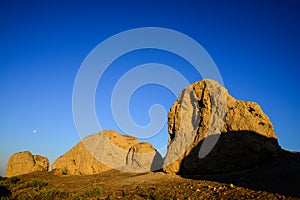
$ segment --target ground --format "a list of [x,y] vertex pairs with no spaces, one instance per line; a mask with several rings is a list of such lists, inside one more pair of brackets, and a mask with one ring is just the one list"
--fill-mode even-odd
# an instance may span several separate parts
[[171,174],[166,174],[163,172],[155,172],[140,174],[125,173],[116,170],[112,170],[98,174],[90,175],[64,175],[51,172],[37,172],[10,178],[3,178],[0,182],[0,199],[86,199],[188,199],[192,200],[195,199],[300,199],[300,192],[299,188],[300,184],[300,169],[299,154],[288,153],[284,157],[264,165],[243,171],[228,174],[200,175],[183,176]]

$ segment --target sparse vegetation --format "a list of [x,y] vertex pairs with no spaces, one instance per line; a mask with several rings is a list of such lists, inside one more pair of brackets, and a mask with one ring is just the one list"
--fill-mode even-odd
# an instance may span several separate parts
[[101,195],[102,191],[102,188],[98,186],[96,187],[95,188],[84,192],[83,195],[85,197],[92,197],[96,196]]
[[160,198],[160,193],[156,192],[154,192],[150,194],[150,199],[153,200],[159,200]]
[[47,185],[48,183],[42,180],[38,180],[34,179],[35,180],[32,180],[23,184],[24,185],[21,185],[19,189],[29,188],[30,187],[39,189],[40,188]]
[[62,176],[63,175],[68,175],[69,171],[67,167],[65,167],[61,169]]
[[122,190],[121,193],[122,191],[122,196],[127,196],[129,194],[128,190]]
[[106,200],[111,200],[115,199],[116,196],[115,193],[111,193],[113,194],[108,194],[108,197],[107,195]]
[[11,198],[9,197],[1,197],[0,200],[11,200]]
[[4,186],[0,186],[0,200],[12,199],[10,198],[11,196],[11,192],[8,187]]
[[157,192],[153,192],[149,193],[144,193],[140,194],[140,196],[146,199],[153,200],[159,200],[160,198],[160,194]]
[[72,196],[72,200],[81,200],[81,195],[77,193],[73,193]]
[[81,193],[72,193],[72,199],[75,200],[79,200],[91,197],[96,197],[101,195],[102,193],[102,188],[98,186],[90,190],[85,191]]
[[[131,199],[150,200],[183,199],[214,199],[268,199],[294,199],[284,195],[261,191],[256,191],[239,186],[237,182],[223,183],[214,181],[187,179],[161,173],[152,173],[139,175],[114,171],[109,171],[104,173],[92,175],[72,176],[58,176],[53,173],[45,172],[33,173],[19,176],[21,180],[13,184],[10,177],[0,183],[0,200],[5,199],[16,199],[25,200],[30,199],[34,200],[39,199],[44,200],[67,199],[65,200],[106,199]],[[249,176],[247,180],[251,178],[249,174]]]
[[19,181],[21,180],[17,177],[11,177],[10,179],[10,183],[15,184]]
[[46,189],[41,192],[38,197],[40,199],[47,200],[51,200],[53,199],[61,193],[62,192],[58,189],[54,188],[55,189]]

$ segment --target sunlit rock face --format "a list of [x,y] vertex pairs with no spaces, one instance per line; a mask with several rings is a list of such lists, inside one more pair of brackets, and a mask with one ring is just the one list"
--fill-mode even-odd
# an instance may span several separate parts
[[115,131],[111,130],[104,130],[99,133],[92,135],[86,137],[66,153],[57,159],[52,166],[52,169],[58,173],[65,172],[63,173],[74,175],[79,175],[100,173],[112,169],[135,173],[148,172],[155,170],[152,166],[156,166],[156,163],[160,163],[160,169],[162,164],[162,158],[152,145],[148,143],[138,143],[137,138],[130,136],[122,135]]
[[10,157],[7,165],[6,174],[7,177],[11,177],[29,173],[39,171],[48,171],[50,166],[49,161],[47,158],[39,155],[32,155],[30,151],[25,151],[23,152],[19,152],[14,154]]
[[171,108],[168,114],[168,131],[170,136],[167,154],[164,160],[164,171],[168,173],[197,174],[228,172],[240,170],[256,166],[272,158],[280,148],[273,126],[268,117],[257,103],[238,100],[229,95],[227,89],[217,82],[209,79],[205,79],[191,84],[183,90]]

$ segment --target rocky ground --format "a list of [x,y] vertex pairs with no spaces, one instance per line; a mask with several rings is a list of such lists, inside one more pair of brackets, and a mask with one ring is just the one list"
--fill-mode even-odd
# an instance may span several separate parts
[[162,172],[157,172],[138,174],[133,174],[112,170],[98,174],[92,175],[57,175],[52,172],[36,172],[6,179],[2,178],[0,182],[0,189],[1,199],[300,199],[300,190],[299,192],[300,178],[299,172],[300,166],[299,154],[291,153],[287,153],[283,158],[263,166],[235,173],[214,175],[201,175],[184,177],[178,175],[166,174]]

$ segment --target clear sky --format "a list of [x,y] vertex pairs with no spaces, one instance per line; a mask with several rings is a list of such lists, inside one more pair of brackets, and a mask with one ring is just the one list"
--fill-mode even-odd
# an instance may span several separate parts
[[[267,1],[263,0],[223,1],[210,0],[202,1],[43,1],[1,1],[0,6],[0,114],[0,172],[3,177],[9,156],[16,152],[27,150],[48,157],[51,163],[58,157],[75,145],[80,139],[75,127],[72,112],[72,91],[77,72],[86,56],[101,42],[111,36],[129,29],[141,27],[162,27],[176,30],[189,36],[202,45],[210,55],[218,67],[226,87],[234,98],[258,102],[272,121],[281,146],[289,150],[300,151],[300,93],[299,85],[300,67],[300,3],[296,0]],[[103,129],[111,129],[120,130],[114,122],[110,108],[110,97],[112,88],[120,77],[134,66],[151,62],[161,63],[172,67],[181,72],[191,83],[202,79],[187,61],[169,52],[148,49],[131,52],[117,59],[109,68],[99,83],[96,95],[96,112]],[[159,85],[148,85],[137,90],[130,101],[130,111],[135,122],[143,126],[149,123],[148,109],[152,104],[160,103],[168,110],[177,97]],[[148,139],[157,149],[167,144],[168,133],[166,127],[154,137]]]

